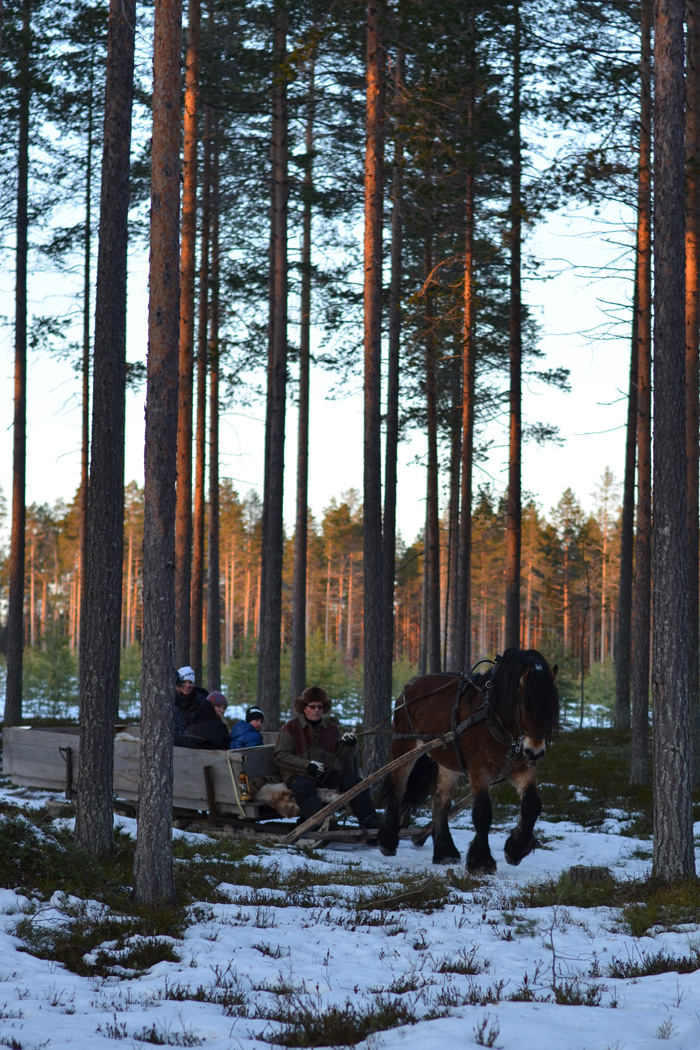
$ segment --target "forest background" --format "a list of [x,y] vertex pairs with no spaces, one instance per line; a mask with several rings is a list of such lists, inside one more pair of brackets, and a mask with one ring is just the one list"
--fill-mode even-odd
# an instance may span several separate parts
[[[637,130],[638,4],[614,3],[597,55],[583,57],[581,42],[602,25],[602,4],[567,5],[566,12],[535,2],[524,4],[524,171],[526,346],[535,373],[554,363],[558,388],[534,384],[525,395],[526,423],[541,425],[525,446],[522,585],[522,644],[537,646],[562,665],[564,698],[577,696],[582,679],[590,700],[612,702],[619,561],[619,491],[625,399],[622,380],[628,366],[634,258]],[[32,204],[29,331],[38,398],[30,366],[29,492],[25,598],[26,698],[55,712],[76,697],[80,588],[79,497],[63,486],[67,464],[77,472],[76,423],[63,444],[71,375],[83,368],[84,278],[97,246],[85,213],[89,155],[93,195],[99,183],[100,62],[107,8],[85,3],[66,4],[60,18],[37,0],[29,4],[5,4],[4,91],[12,113],[14,58],[8,44],[27,5],[34,20],[30,197]],[[313,152],[313,351],[317,388],[339,396],[360,388],[360,309],[364,26],[362,5],[349,4],[341,18],[332,5],[290,5],[291,218],[290,377],[295,380],[304,171]],[[462,186],[443,191],[456,182],[453,146],[468,100],[468,81],[449,57],[470,45],[466,3],[437,7],[415,4],[413,54],[416,85],[402,99],[414,123],[409,133],[404,361],[402,367],[402,434],[407,446],[399,487],[394,688],[426,660],[422,522],[426,504],[417,472],[425,470],[425,383],[419,345],[425,340],[426,214],[437,218],[441,305],[436,319],[446,392],[448,347],[462,339],[458,266]],[[222,303],[219,317],[221,416],[234,415],[238,447],[262,446],[262,427],[243,426],[241,416],[260,414],[266,293],[260,260],[266,255],[266,142],[269,99],[262,70],[271,66],[273,5],[227,2],[208,8],[209,32],[223,32],[228,50],[202,46],[228,122],[219,131]],[[479,4],[484,26],[483,128],[495,143],[479,174],[484,188],[476,336],[485,360],[479,383],[473,536],[473,656],[491,656],[504,642],[504,540],[503,470],[508,381],[503,332],[507,268],[506,240],[510,22]],[[312,398],[310,470],[320,475],[310,532],[306,619],[310,678],[323,680],[337,696],[360,697],[363,642],[362,504],[359,492],[361,435],[353,442],[335,404],[329,420]],[[241,473],[222,429],[218,578],[223,681],[233,702],[254,695],[259,614],[261,539],[260,458],[251,455],[250,488]],[[129,344],[133,385],[126,463],[139,462],[142,446],[140,366],[145,355],[146,198],[148,180],[150,9],[144,4],[138,11],[130,257]],[[127,486],[122,628],[123,703],[131,706],[138,697],[143,493],[135,481]],[[564,368],[574,367],[574,401],[585,406],[587,429],[611,431],[606,455],[552,453]],[[442,653],[446,658],[450,584],[450,410],[445,397],[440,425],[440,577]],[[4,124],[6,251],[13,251],[12,198],[17,143],[10,121]],[[288,510],[282,597],[282,652],[290,642],[294,535]],[[304,147],[313,67],[315,104],[321,114],[312,152]],[[286,492],[293,493],[294,423],[289,416]],[[583,356],[591,373],[593,393],[575,368]],[[439,148],[428,150],[423,132],[430,119]],[[553,250],[568,222],[574,244]],[[438,108],[448,108],[455,127],[440,127]],[[247,100],[242,110],[231,107],[237,92]],[[282,695],[289,696],[284,658]],[[55,449],[66,461],[53,470]],[[554,32],[560,47],[544,48]]]

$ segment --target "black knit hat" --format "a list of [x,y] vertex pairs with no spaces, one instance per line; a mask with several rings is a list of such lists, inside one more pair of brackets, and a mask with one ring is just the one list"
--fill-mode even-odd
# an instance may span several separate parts
[[255,706],[248,709],[245,716],[245,721],[249,723],[256,720],[264,721],[264,713],[259,707],[255,707]]

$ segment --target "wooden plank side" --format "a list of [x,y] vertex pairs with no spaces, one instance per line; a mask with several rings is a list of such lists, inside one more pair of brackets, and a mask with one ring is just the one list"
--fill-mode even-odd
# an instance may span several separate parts
[[[211,767],[218,812],[240,815],[232,778],[232,772],[237,784],[239,774],[244,771],[249,778],[279,775],[273,757],[274,745],[268,743],[262,747],[229,751],[174,748],[174,773],[173,806],[184,809],[207,810],[207,803],[203,769],[206,764]],[[77,788],[79,737],[78,727],[58,727],[44,730],[25,727],[7,727],[3,733],[3,770],[15,784],[57,791],[65,790],[66,766],[59,748],[72,747],[73,787]],[[117,798],[138,802],[140,751],[139,741],[116,735],[114,752],[114,793]],[[249,801],[242,804],[247,817],[256,818],[259,808],[256,803]],[[128,734],[134,736],[133,727],[129,727]]]
[[71,747],[73,754],[73,783],[77,778],[77,760],[79,740],[76,729],[58,734],[49,730],[37,730],[20,727],[7,727],[3,732],[3,772],[11,778],[13,782],[23,786],[34,786],[55,790],[65,790],[66,774],[65,761],[60,752],[60,748]]

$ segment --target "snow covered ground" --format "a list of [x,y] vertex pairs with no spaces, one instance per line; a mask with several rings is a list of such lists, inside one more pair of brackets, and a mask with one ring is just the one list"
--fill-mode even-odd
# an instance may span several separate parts
[[[640,961],[661,951],[678,958],[700,952],[700,927],[695,924],[634,939],[627,933],[616,908],[520,907],[517,892],[530,883],[558,876],[573,865],[607,865],[617,878],[636,878],[648,872],[650,843],[621,836],[613,814],[603,830],[587,831],[572,823],[539,823],[548,845],[511,869],[502,858],[507,828],[496,827],[491,844],[499,865],[497,876],[467,892],[453,889],[450,904],[429,914],[408,909],[357,913],[351,902],[359,892],[351,877],[355,864],[377,876],[370,892],[383,899],[401,893],[394,876],[407,869],[428,880],[445,872],[432,866],[430,844],[421,850],[403,841],[394,859],[367,847],[335,847],[312,860],[296,847],[272,846],[251,862],[291,873],[303,867],[318,907],[281,906],[279,891],[270,892],[270,904],[250,903],[250,887],[223,886],[230,903],[195,907],[184,939],[175,945],[181,961],[159,963],[141,978],[85,978],[19,950],[21,943],[14,931],[26,900],[14,891],[0,889],[0,1045],[22,1050],[125,1046],[139,1047],[149,1043],[242,1050],[267,1046],[288,1026],[271,1017],[290,1005],[308,1018],[351,1003],[355,1015],[396,1003],[415,1021],[372,1034],[358,1045],[369,1050],[426,1050],[483,1046],[564,1050],[617,1050],[667,1047],[695,1050],[700,1044],[700,971],[623,979],[607,976],[612,959]],[[243,1000],[244,1008],[206,1001],[206,989],[218,989]],[[64,922],[59,894],[43,909],[43,923]],[[471,836],[468,817],[453,832],[463,854]],[[555,990],[575,998],[595,1005],[558,1005]],[[349,874],[346,888],[330,882],[328,875],[339,868]],[[120,826],[135,834],[134,821],[117,817]],[[17,792],[5,788],[0,797],[19,803]],[[37,792],[29,806],[45,801]]]

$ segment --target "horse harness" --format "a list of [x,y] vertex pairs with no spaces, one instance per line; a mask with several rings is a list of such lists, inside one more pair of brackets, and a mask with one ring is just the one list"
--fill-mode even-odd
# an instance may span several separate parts
[[[456,757],[463,775],[468,776],[459,746],[459,738],[462,733],[485,720],[490,733],[497,742],[511,749],[511,755],[518,755],[522,750],[524,735],[520,718],[520,706],[518,702],[516,720],[519,733],[517,739],[511,734],[490,704],[490,697],[493,687],[493,683],[499,667],[500,656],[497,656],[485,683],[481,687],[477,682],[476,666],[467,674],[459,674],[460,683],[457,691],[450,718],[450,729]],[[457,722],[459,707],[463,696],[469,687],[475,689],[481,696],[481,705],[461,722]],[[430,740],[442,738],[443,733],[423,734],[415,732],[410,711],[410,701],[397,706],[394,712],[404,709],[413,733],[394,733],[394,739],[411,739]],[[432,675],[448,678],[448,682],[429,693],[413,699],[422,699],[439,692],[454,681],[455,675],[444,672],[437,672]]]

